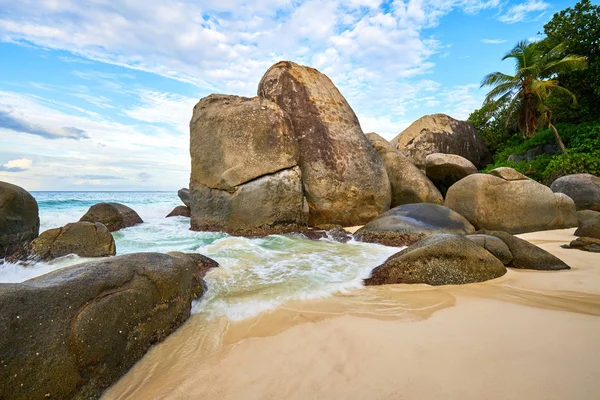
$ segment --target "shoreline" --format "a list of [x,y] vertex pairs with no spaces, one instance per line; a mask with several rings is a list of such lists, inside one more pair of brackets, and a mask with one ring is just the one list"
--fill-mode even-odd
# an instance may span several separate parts
[[534,399],[595,398],[600,396],[599,365],[600,345],[597,339],[600,323],[600,255],[558,247],[572,238],[573,229],[518,234],[566,261],[573,269],[559,272],[514,270],[495,280],[462,286],[393,285],[373,286],[323,299],[290,303],[246,320],[232,323],[223,318],[208,321],[203,314],[196,314],[164,342],[156,346],[104,395],[102,399],[189,399],[203,397],[225,399],[327,398],[428,399],[440,398],[473,399],[529,398]]

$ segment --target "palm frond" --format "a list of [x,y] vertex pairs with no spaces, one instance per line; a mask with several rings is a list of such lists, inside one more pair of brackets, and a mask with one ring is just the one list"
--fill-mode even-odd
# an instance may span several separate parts
[[489,74],[484,77],[481,83],[480,87],[487,86],[495,85],[501,83],[505,83],[514,81],[515,77],[510,75],[499,72],[495,72]]

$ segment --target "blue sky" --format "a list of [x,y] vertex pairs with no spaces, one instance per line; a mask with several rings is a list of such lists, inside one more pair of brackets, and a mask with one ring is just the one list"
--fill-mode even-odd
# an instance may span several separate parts
[[194,103],[211,92],[254,96],[261,76],[275,61],[290,60],[317,68],[331,78],[353,107],[365,132],[375,131],[390,139],[422,115],[441,112],[462,119],[481,104],[486,91],[478,86],[484,74],[498,70],[511,73],[513,65],[500,59],[518,40],[539,38],[538,33],[555,12],[574,5],[576,1],[523,0],[309,0],[305,1],[263,0],[141,1],[0,0],[0,179],[33,190],[175,190],[188,184],[190,167],[188,124]]

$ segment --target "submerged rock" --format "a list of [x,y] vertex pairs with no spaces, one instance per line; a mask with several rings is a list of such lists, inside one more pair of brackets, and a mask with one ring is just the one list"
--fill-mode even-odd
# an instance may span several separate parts
[[139,215],[135,211],[129,207],[119,203],[99,203],[94,205],[87,211],[85,215],[80,218],[80,222],[99,222],[106,226],[109,230],[111,232],[117,231],[124,228],[130,227],[143,222]]
[[80,222],[66,224],[64,227],[52,229],[45,231],[31,243],[29,251],[31,255],[35,258],[43,260],[50,260],[70,254],[75,254],[81,257],[99,257],[114,256],[116,252],[115,242],[107,227],[100,223]]
[[572,200],[563,194],[552,192],[548,187],[530,179],[511,168],[499,168],[487,174],[476,174],[470,175],[454,184],[448,191],[446,196],[445,205],[467,218],[476,228],[505,231],[512,233],[517,233],[566,228],[577,226],[577,218],[574,204]]
[[427,203],[419,203],[415,204],[408,204],[396,207],[374,219],[356,232],[353,237],[359,241],[375,243],[391,246],[403,246],[410,245],[428,236],[442,233],[466,235],[474,233],[475,229],[465,218],[448,208],[440,205]]
[[383,161],[390,181],[392,193],[392,199],[391,206],[394,207],[405,204],[418,203],[424,202],[428,203],[443,204],[443,198],[441,194],[435,186],[422,171],[411,163],[406,157],[401,154],[383,138],[375,133],[368,133],[367,137]]
[[373,270],[370,278],[365,280],[366,285],[396,284],[400,283],[415,284],[422,283],[433,285],[463,284],[484,281],[502,276],[506,273],[506,269],[501,261],[496,258],[490,253],[464,236],[458,235],[441,234],[428,237],[392,256],[382,265]]
[[482,230],[477,232],[479,234],[494,236],[502,240],[508,247],[513,257],[507,267],[522,269],[543,270],[558,270],[571,269],[568,265],[558,258],[548,252],[529,242],[505,232],[486,230]]
[[24,189],[18,186],[8,183],[0,181],[0,259],[11,256],[16,253],[23,255],[25,249],[30,242],[38,236],[39,232],[39,222],[38,205],[35,199]]
[[258,95],[276,103],[290,116],[300,152],[299,165],[302,171],[302,182],[309,209],[309,225],[332,224],[351,226],[363,224],[390,208],[391,190],[384,164],[363,133],[358,120],[351,107],[329,78],[315,69],[286,61],[274,64],[264,75],[258,87]]
[[165,217],[167,218],[176,216],[191,217],[191,211],[189,207],[185,206],[177,206]]
[[600,211],[600,178],[590,174],[574,174],[561,177],[555,180],[550,187],[553,191],[563,193],[573,199],[578,210],[583,210],[587,209],[591,210]]
[[391,144],[412,161],[418,168],[425,169],[427,155],[434,153],[454,154],[464,157],[478,167],[483,168],[493,160],[491,154],[482,140],[477,134],[475,129],[470,123],[457,120],[445,114],[434,114],[424,116],[412,124],[392,140]]
[[192,300],[203,295],[204,286],[198,267],[191,259],[156,253],[138,253],[89,262],[61,269],[18,284],[0,284],[0,398],[19,400],[51,398],[62,399],[82,399],[99,398],[103,391],[116,381],[143,356],[152,345],[163,340],[189,318]]
[[477,169],[474,164],[465,158],[454,154],[433,153],[426,156],[426,175],[441,192],[445,196],[449,188],[455,183],[469,175],[477,173]]
[[320,225],[314,228],[310,228],[306,230],[301,232],[303,235],[312,240],[327,239],[331,239],[337,242],[342,243],[346,243],[352,239],[352,235],[341,226],[340,225],[326,224],[324,225]]

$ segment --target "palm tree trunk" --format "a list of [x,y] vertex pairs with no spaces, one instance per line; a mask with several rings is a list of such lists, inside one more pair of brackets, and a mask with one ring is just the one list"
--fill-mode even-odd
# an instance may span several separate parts
[[563,142],[557,130],[553,124],[549,122],[548,124],[549,126],[553,131],[554,132],[556,141],[562,153],[562,154],[566,155],[567,153]]

